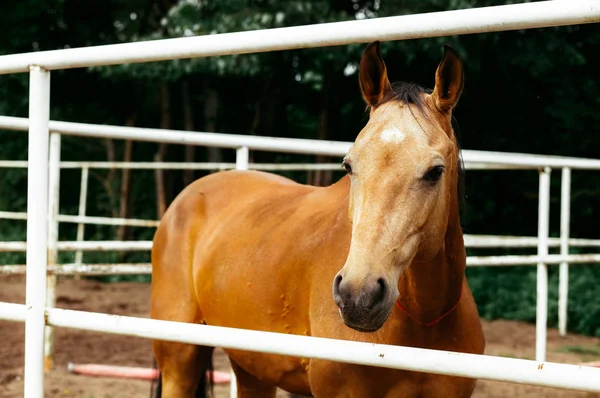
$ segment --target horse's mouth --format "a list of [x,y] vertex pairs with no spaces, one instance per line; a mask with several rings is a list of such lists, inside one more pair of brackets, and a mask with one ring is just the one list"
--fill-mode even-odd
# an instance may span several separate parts
[[366,333],[372,333],[376,332],[381,329],[387,320],[391,312],[390,310],[387,314],[380,313],[373,316],[367,316],[371,314],[361,314],[358,316],[353,316],[353,314],[346,314],[341,310],[339,310],[340,316],[344,324],[348,327],[359,332]]
[[373,328],[369,329],[356,326],[353,326],[345,322],[344,322],[346,326],[347,326],[359,332],[366,333],[373,333],[379,330],[381,328]]

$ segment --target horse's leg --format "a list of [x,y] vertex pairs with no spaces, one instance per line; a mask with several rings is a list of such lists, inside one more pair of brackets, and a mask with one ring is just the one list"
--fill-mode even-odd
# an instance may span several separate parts
[[276,398],[276,386],[262,382],[239,366],[233,361],[231,361],[231,366],[234,371],[237,381],[237,398]]
[[202,378],[206,378],[206,372],[209,368],[212,360],[213,347],[200,346],[178,343],[162,341],[154,341],[153,344],[158,365],[161,372],[162,386],[162,397],[175,398],[182,398],[205,397],[204,391],[197,392],[199,388],[203,388],[204,384]]
[[[181,398],[204,397],[204,392],[196,396],[198,387],[204,379],[206,372],[212,361],[213,347],[209,347],[157,340],[153,340],[153,349],[156,360],[161,373],[162,389],[162,397],[175,398]],[[202,315],[193,292],[188,288],[189,282],[186,275],[182,273],[172,272],[167,278],[155,271],[152,283],[151,318],[188,323],[201,323]]]

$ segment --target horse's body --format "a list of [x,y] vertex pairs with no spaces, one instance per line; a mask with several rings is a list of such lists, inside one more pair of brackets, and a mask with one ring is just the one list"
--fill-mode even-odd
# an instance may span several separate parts
[[[476,306],[464,275],[465,253],[459,220],[456,188],[459,165],[445,164],[449,188],[446,195],[440,190],[433,199],[422,198],[415,216],[396,220],[394,224],[418,221],[414,233],[404,240],[402,235],[386,234],[395,227],[386,224],[388,215],[379,205],[377,212],[365,202],[364,193],[352,189],[352,179],[368,176],[365,168],[328,187],[306,186],[268,173],[235,171],[212,174],[193,183],[183,190],[166,212],[157,231],[153,245],[152,317],[176,321],[342,339],[475,353],[483,353],[484,341]],[[239,397],[274,397],[276,386],[297,394],[321,397],[469,397],[474,389],[475,380],[302,358],[295,358],[226,349],[237,377]],[[164,397],[190,397],[194,395],[210,362],[213,348],[155,341],[154,350],[162,375]],[[450,159],[455,156],[446,141],[422,140]],[[443,230],[433,233],[428,227],[437,213]],[[396,235],[402,249],[381,250],[388,240],[393,243]],[[428,201],[432,206],[420,223],[418,213],[428,208]],[[369,103],[365,81],[361,80],[364,95]],[[377,187],[370,187],[366,190],[374,196]]]

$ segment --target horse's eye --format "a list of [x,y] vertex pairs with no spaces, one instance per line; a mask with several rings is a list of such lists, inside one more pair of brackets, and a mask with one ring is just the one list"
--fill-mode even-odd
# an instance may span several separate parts
[[425,173],[423,177],[424,180],[433,182],[438,181],[441,177],[444,171],[444,167],[442,166],[434,166]]
[[342,164],[343,168],[345,169],[347,173],[351,175],[352,173],[352,168],[349,162],[345,160],[344,160]]

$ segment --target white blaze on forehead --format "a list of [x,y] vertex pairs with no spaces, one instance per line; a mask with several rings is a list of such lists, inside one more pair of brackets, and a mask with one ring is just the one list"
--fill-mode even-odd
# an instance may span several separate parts
[[405,136],[403,132],[396,128],[391,128],[385,130],[381,132],[380,137],[381,141],[389,143],[394,142],[394,143],[398,143],[404,140]]

